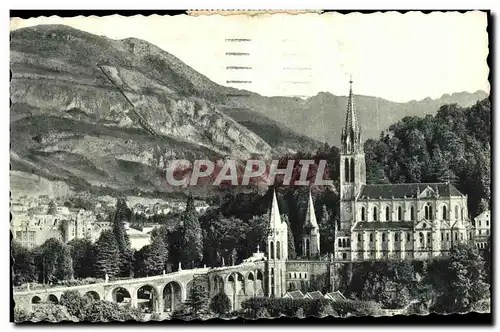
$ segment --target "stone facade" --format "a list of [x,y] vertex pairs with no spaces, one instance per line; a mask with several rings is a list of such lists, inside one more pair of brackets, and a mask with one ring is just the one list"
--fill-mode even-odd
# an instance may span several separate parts
[[371,184],[366,184],[366,168],[361,131],[354,104],[351,82],[345,126],[342,130],[340,164],[340,221],[336,226],[335,259],[342,261],[357,261],[399,259],[426,259],[447,253],[453,244],[473,240],[474,236],[467,210],[467,196],[462,194],[450,183]]

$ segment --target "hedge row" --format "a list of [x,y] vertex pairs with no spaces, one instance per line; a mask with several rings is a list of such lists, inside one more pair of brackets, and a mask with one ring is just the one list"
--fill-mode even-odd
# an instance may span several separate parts
[[252,298],[247,300],[242,303],[242,309],[250,316],[254,318],[265,318],[265,316],[274,317],[279,317],[282,315],[290,317],[294,317],[301,316],[306,317],[310,316],[323,317],[329,315],[344,317],[348,315],[363,316],[376,316],[382,313],[380,305],[374,302],[345,300],[341,301],[334,301],[326,299],[317,299],[313,300],[307,299],[266,298]]

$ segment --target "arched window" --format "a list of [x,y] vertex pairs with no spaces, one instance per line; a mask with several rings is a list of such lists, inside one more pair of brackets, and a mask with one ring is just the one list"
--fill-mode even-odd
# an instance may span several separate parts
[[270,243],[270,255],[271,259],[274,259],[274,243],[272,240]]
[[373,220],[376,221],[377,221],[377,207],[374,207],[373,210]]
[[365,221],[365,207],[361,207],[361,220],[364,221]]
[[350,180],[351,182],[355,182],[355,163],[353,157],[351,160],[351,169]]
[[431,239],[431,234],[429,231],[427,234],[427,243],[430,247]]
[[346,245],[346,239],[343,239],[342,242],[342,247],[344,247],[345,249]]
[[341,247],[342,246],[342,242],[340,238],[338,240],[338,247]]
[[276,255],[277,259],[281,259],[281,252],[280,243],[278,240],[276,243]]
[[370,233],[370,237],[368,238],[370,238],[370,242],[373,242],[373,233]]
[[410,212],[410,216],[412,221],[415,220],[415,210],[414,206],[411,206]]
[[459,214],[458,210],[458,206],[455,206],[455,219],[458,219]]
[[464,220],[464,208],[462,208],[461,211],[461,220]]
[[306,239],[305,244],[306,247],[305,254],[307,257],[310,255],[310,240],[308,239]]
[[358,240],[359,242],[363,240],[362,239],[361,233],[358,233]]
[[398,208],[398,220],[401,221],[402,219],[402,208],[400,205]]
[[386,221],[390,221],[390,209],[388,205],[385,210],[386,210],[385,213],[386,214],[385,217]]
[[429,219],[432,220],[433,218],[433,211],[432,206],[429,205]]
[[424,207],[425,213],[425,219],[429,219],[429,207],[427,205]]
[[349,163],[348,159],[345,159],[344,171],[345,177],[345,182],[350,182],[349,179]]
[[447,208],[444,204],[443,208],[442,217],[443,220],[447,220]]
[[424,235],[421,231],[419,234],[419,239],[421,244],[423,244],[424,239]]

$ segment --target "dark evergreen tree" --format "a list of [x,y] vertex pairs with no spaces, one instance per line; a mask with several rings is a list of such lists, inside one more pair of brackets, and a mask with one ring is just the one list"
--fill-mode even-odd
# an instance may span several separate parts
[[93,276],[94,274],[93,268],[95,264],[94,261],[94,248],[92,242],[88,239],[73,239],[67,244],[70,246],[73,265],[74,274],[76,278],[88,278]]
[[54,215],[57,213],[57,206],[54,201],[51,200],[49,203],[48,208],[47,214]]
[[95,244],[95,266],[94,268],[96,276],[102,278],[107,274],[110,277],[117,276],[120,271],[120,253],[116,241],[115,237],[113,232],[109,230],[104,230],[101,234],[98,240]]
[[17,286],[29,282],[33,282],[37,280],[36,272],[36,268],[34,256],[33,252],[27,248],[24,247],[14,239],[11,243],[11,256],[13,260],[12,270],[13,272],[13,283]]
[[157,235],[152,238],[152,242],[147,248],[144,254],[143,268],[145,273],[150,276],[155,275],[161,274],[165,267],[168,257],[168,252],[164,240],[161,236]]
[[287,215],[281,215],[282,221],[286,222],[287,226],[288,246],[288,258],[291,259],[295,259],[297,256],[295,248],[295,241],[293,233],[290,224],[289,219]]
[[185,265],[192,268],[198,265],[203,257],[203,237],[201,227],[198,219],[198,215],[195,209],[192,196],[189,196],[184,214],[182,216],[183,231],[182,238],[182,260]]
[[195,280],[194,279],[193,284],[188,293],[188,298],[186,302],[187,307],[190,308],[191,313],[195,316],[199,315],[203,310],[207,309],[208,299],[208,295],[207,291],[200,281]]
[[133,253],[130,247],[130,241],[124,223],[129,221],[131,216],[131,212],[127,205],[125,198],[118,198],[117,200],[115,212],[114,217],[113,227],[113,231],[116,241],[120,255],[120,274],[124,276],[130,276],[133,270]]

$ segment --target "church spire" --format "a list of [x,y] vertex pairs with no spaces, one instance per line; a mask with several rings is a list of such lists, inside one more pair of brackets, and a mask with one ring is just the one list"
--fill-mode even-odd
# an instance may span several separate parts
[[281,219],[277,200],[275,188],[273,191],[273,195],[272,204],[270,212],[270,219],[269,217],[270,223],[270,227],[272,228],[276,228],[280,226],[281,224]]
[[346,117],[345,126],[342,130],[342,144],[345,152],[349,152],[356,151],[361,147],[361,131],[354,102],[352,87],[353,80],[351,74],[349,83],[350,87],[348,99]]
[[309,225],[313,228],[318,228],[318,227],[314,206],[311,191],[309,191],[309,197],[307,211],[304,223],[305,223],[306,226],[310,226]]

